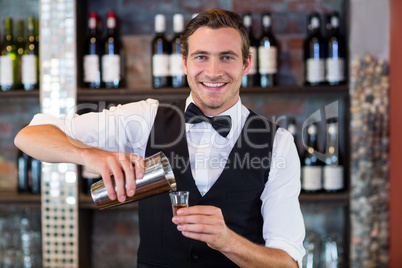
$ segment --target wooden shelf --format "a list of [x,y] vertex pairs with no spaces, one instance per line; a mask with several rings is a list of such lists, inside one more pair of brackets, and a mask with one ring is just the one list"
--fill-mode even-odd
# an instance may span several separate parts
[[41,195],[34,194],[30,193],[19,193],[16,191],[4,190],[0,190],[0,204],[10,204],[10,203],[18,205],[22,205],[31,204],[40,205],[41,201]]
[[341,191],[343,192],[324,193],[326,192],[312,193],[301,193],[299,197],[300,202],[301,204],[314,203],[327,204],[331,203],[339,205],[345,205],[345,206],[349,204],[349,199],[350,197],[348,192],[346,191]]
[[[336,193],[314,193],[310,194],[306,193],[302,193],[299,198],[300,202],[304,204],[316,202],[316,203],[325,204],[348,205],[349,199],[349,192],[338,192]],[[41,201],[41,196],[29,193],[19,193],[15,191],[7,191],[3,190],[5,191],[0,191],[0,205],[6,204],[25,205],[27,204],[32,205],[40,205]],[[98,210],[92,199],[89,195],[80,192],[79,197],[79,209],[89,209]],[[111,209],[138,209],[138,202],[134,202]]]
[[[90,102],[105,101],[112,102],[116,101],[121,102],[128,102],[141,100],[149,98],[154,98],[166,102],[178,100],[187,97],[190,91],[190,88],[163,88],[159,89],[141,88],[136,89],[130,88],[108,89],[94,89],[78,88],[77,93],[77,100],[80,102]],[[241,88],[240,92],[241,96],[247,97],[260,96],[270,96],[274,95],[283,96],[323,96],[328,96],[347,97],[349,93],[348,85],[330,86],[322,85],[324,86],[279,86],[268,88],[255,87],[247,88]],[[26,91],[20,90],[12,90],[10,91],[0,91],[0,101],[39,101],[39,90]]]
[[8,101],[6,102],[15,101],[34,101],[39,102],[39,90],[26,91],[22,90],[13,90],[9,91],[0,91],[0,102],[3,102]]
[[[116,101],[121,102],[128,102],[141,100],[149,98],[154,98],[164,102],[179,100],[187,97],[190,91],[190,88],[168,88],[154,89],[144,88],[134,89],[130,88],[108,89],[91,89],[79,88],[77,92],[77,98],[78,102]],[[327,86],[278,86],[270,88],[253,87],[249,88],[241,88],[240,93],[242,97],[265,96],[306,96],[347,97],[349,93],[348,87],[347,85],[333,86]]]

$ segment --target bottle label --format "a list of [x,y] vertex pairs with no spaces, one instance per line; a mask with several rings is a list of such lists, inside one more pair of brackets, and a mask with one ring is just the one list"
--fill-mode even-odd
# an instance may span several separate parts
[[255,47],[250,47],[251,59],[251,66],[248,74],[251,75],[255,75],[257,72],[257,48]]
[[329,82],[335,82],[344,81],[345,79],[344,72],[345,68],[344,59],[340,58],[327,58],[326,61],[326,69],[327,71],[326,76],[326,80]]
[[264,46],[260,46],[258,49],[259,67],[259,73],[262,74],[273,74],[277,73],[277,48],[275,47],[265,48]]
[[95,82],[100,81],[100,75],[99,56],[97,55],[85,55],[83,59],[84,74],[83,78],[84,82]]
[[182,54],[172,54],[169,57],[170,76],[175,76],[184,75],[184,72],[182,64]]
[[306,69],[307,67],[306,78],[307,82],[314,83],[323,82],[325,78],[325,64],[324,59],[320,59],[310,58],[306,60]]
[[152,65],[153,71],[152,69],[153,75],[154,76],[169,76],[169,55],[165,54],[154,54],[152,58]]
[[344,188],[343,175],[343,166],[325,166],[323,169],[323,188],[326,190],[331,191],[340,190]]
[[303,177],[302,184],[302,189],[309,191],[314,191],[322,189],[322,167],[320,166],[304,166],[302,169],[302,179]]
[[11,57],[7,55],[3,56],[0,56],[0,84],[3,85],[12,85],[14,81],[13,80],[13,63]]
[[38,82],[37,79],[37,56],[35,55],[23,55],[22,58],[22,68],[21,66],[22,72],[22,83],[25,84],[35,84]]
[[121,73],[120,67],[121,69],[120,60],[120,55],[103,55],[102,58],[102,81],[107,82],[111,82],[120,80],[121,76],[120,77]]

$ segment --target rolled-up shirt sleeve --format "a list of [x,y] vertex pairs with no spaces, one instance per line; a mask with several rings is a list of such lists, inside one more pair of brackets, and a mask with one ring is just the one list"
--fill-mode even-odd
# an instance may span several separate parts
[[36,114],[33,118],[29,125],[35,125],[50,124],[58,127],[69,136],[91,146],[111,151],[118,151],[138,154],[144,156],[145,150],[149,135],[153,125],[159,103],[156,99],[148,99],[147,100],[120,105],[106,109],[100,112],[91,112],[80,115],[76,114],[70,116],[66,115],[58,117],[46,114]]
[[264,220],[263,231],[263,235],[266,242],[265,246],[285,250],[298,264],[302,268],[302,259],[305,253],[303,242],[305,235],[305,228],[298,198],[301,186],[300,177],[300,161],[292,135],[284,129],[279,128],[276,133],[273,145],[271,166],[269,176],[263,192],[261,196],[262,204],[262,213]]

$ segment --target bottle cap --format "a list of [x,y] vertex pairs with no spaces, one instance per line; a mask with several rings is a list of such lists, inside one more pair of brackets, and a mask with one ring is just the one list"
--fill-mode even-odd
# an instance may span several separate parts
[[173,17],[173,28],[175,33],[181,33],[183,31],[184,25],[184,19],[182,14],[175,14]]
[[336,16],[331,16],[331,24],[332,28],[338,28],[339,26],[339,18]]
[[96,29],[97,19],[97,13],[92,11],[93,12],[90,12],[88,23],[88,28],[91,29]]
[[315,16],[314,15],[311,19],[311,25],[313,29],[319,28],[320,24],[319,18]]
[[247,14],[243,16],[243,23],[246,27],[250,27],[252,23],[252,19],[250,14]]
[[112,29],[114,29],[116,26],[116,17],[114,12],[113,11],[109,11],[107,15],[107,28]]
[[155,32],[160,33],[165,32],[165,16],[162,14],[157,14],[155,17]]
[[310,124],[312,125],[309,125],[307,132],[308,130],[308,134],[312,135],[316,135],[317,133],[317,126],[314,124]]
[[264,16],[263,14],[262,22],[264,26],[264,27],[268,27],[271,26],[271,16],[269,14],[265,14]]

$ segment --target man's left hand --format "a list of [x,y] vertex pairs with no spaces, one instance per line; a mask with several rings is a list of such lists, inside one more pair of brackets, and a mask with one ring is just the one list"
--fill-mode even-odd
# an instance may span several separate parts
[[182,232],[183,235],[189,238],[206,242],[208,246],[216,250],[223,250],[224,245],[228,245],[228,241],[230,240],[230,229],[226,226],[221,209],[213,206],[192,206],[178,210],[177,215],[172,219],[173,223],[177,224],[177,229]]

